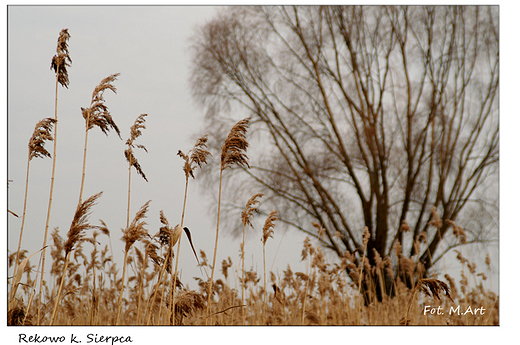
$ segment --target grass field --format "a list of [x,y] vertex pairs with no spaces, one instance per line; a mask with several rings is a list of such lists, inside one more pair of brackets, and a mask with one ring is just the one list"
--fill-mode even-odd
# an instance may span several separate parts
[[[339,264],[325,262],[321,248],[306,241],[303,250],[308,269],[306,272],[294,272],[288,267],[279,278],[272,273],[268,274],[267,290],[264,290],[262,274],[248,269],[243,282],[240,267],[236,267],[231,258],[223,260],[220,266],[221,277],[215,280],[211,301],[209,319],[206,314],[208,283],[207,278],[198,278],[198,290],[187,290],[180,282],[175,290],[175,313],[173,318],[171,303],[171,273],[158,282],[161,266],[157,264],[166,253],[158,247],[139,250],[136,245],[128,257],[128,272],[124,297],[119,299],[122,286],[121,267],[112,259],[108,245],[85,254],[81,245],[77,248],[66,272],[62,296],[54,325],[116,325],[117,309],[122,308],[119,325],[333,325],[402,325],[408,312],[408,325],[498,325],[498,295],[486,289],[486,274],[478,272],[472,264],[460,255],[462,279],[456,288],[451,276],[437,277],[441,281],[448,281],[453,301],[442,291],[431,296],[419,289],[414,294],[399,278],[394,282],[397,292],[393,298],[385,296],[381,302],[376,301],[375,291],[366,291],[372,303],[366,305],[352,279],[344,271],[351,263],[347,254]],[[8,324],[38,324],[37,298],[32,294],[37,280],[30,264],[25,265],[17,296],[9,301]],[[44,293],[39,324],[48,325],[55,304],[57,290],[63,276],[64,256],[64,241],[57,232],[53,232],[51,250],[52,260],[51,279],[44,281]],[[389,268],[383,261],[379,267],[365,267],[364,274],[370,278]],[[202,270],[209,269],[207,257],[204,252],[200,252]],[[351,272],[359,272],[361,268],[355,267]],[[15,256],[13,252],[10,257],[12,265]],[[245,295],[242,305],[242,285]],[[99,231],[93,237],[103,236]]]

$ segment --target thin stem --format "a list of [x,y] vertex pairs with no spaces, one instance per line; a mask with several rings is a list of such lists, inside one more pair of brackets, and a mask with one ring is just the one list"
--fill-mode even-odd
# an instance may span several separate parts
[[216,237],[215,242],[214,253],[212,267],[211,276],[209,284],[208,297],[207,305],[206,326],[208,323],[208,319],[210,315],[210,307],[211,299],[213,284],[214,271],[216,262],[217,249],[219,232],[220,216],[221,203],[222,181],[223,168],[222,166],[220,171],[219,190],[218,207],[217,220]]
[[[27,199],[28,191],[29,180],[30,158],[30,150],[29,152],[27,166],[26,182],[25,189],[25,193],[23,211],[21,227],[19,241],[14,268],[14,274],[16,274],[19,261],[19,258],[24,227],[26,212]],[[12,293],[13,293],[10,298],[10,303],[15,300],[14,299],[14,290],[15,292],[14,285],[15,282],[13,278],[11,289]]]
[[[361,263],[361,268],[359,276],[358,285],[358,291],[359,295],[363,298],[363,296],[361,293],[362,284],[363,278],[364,260],[365,260],[368,242],[367,240],[364,245],[364,249],[362,258]],[[359,313],[361,313],[361,302],[359,305]]]
[[263,260],[264,278],[264,293],[263,314],[262,319],[263,319],[262,323],[265,324],[266,307],[267,297],[267,292],[266,294],[267,289],[266,274],[265,255],[265,241],[263,244]]
[[130,210],[131,190],[131,170],[132,164],[131,160],[133,160],[130,158],[129,166],[128,179],[128,192],[127,211],[127,219],[126,226],[128,229],[129,225]]
[[41,256],[41,270],[40,283],[38,303],[37,325],[41,325],[40,324],[41,302],[43,289],[43,280],[45,268],[45,263],[48,232],[51,210],[52,205],[55,176],[57,149],[58,111],[58,90],[59,82],[57,73],[56,77],[55,98],[55,114],[54,133],[53,156],[53,160],[51,180],[50,192],[46,222],[44,235],[43,250]]
[[121,311],[122,299],[124,291],[125,283],[126,266],[128,254],[128,250],[125,250],[124,260],[123,264],[122,283],[122,284],[118,301],[118,306],[116,320],[116,327],[119,323],[120,315]]
[[[241,286],[242,292],[242,305],[245,305],[245,231],[246,225],[244,222],[243,228],[243,232],[242,253],[242,288]],[[241,309],[242,315],[242,325],[245,325],[245,312],[246,307]]]
[[86,121],[85,143],[84,148],[83,167],[82,172],[82,177],[80,191],[79,200],[78,204],[81,204],[82,200],[82,196],[84,187],[85,174],[86,166],[87,148],[89,128],[89,125],[90,111]]
[[[39,280],[35,279],[32,284],[31,291],[27,304],[27,306],[26,310],[30,310],[35,293],[36,289],[35,288],[38,281]],[[28,315],[26,313],[23,320],[22,324],[25,325],[25,321]],[[40,268],[41,267],[38,267],[38,272]],[[42,262],[38,263],[41,264],[41,263]]]
[[[173,249],[172,241],[170,239],[170,244],[168,250],[165,260],[161,268],[156,286],[150,305],[148,309],[148,316],[146,324],[147,325],[149,324],[154,303],[155,303],[157,292],[161,284],[163,275],[166,270],[167,265],[170,260]],[[164,291],[164,286],[163,289]]]
[[364,262],[366,255],[367,244],[366,246],[365,244],[364,249],[364,250],[361,262],[361,268],[359,276],[358,285],[358,293],[362,294],[361,293],[361,286],[363,278],[363,274]]
[[145,261],[144,259],[143,264],[141,270],[139,282],[138,304],[137,309],[137,317],[136,319],[138,323],[140,319],[141,321],[141,302],[143,294],[143,282],[145,275],[145,265],[147,257],[145,255]]
[[[180,245],[182,237],[181,235],[178,240],[177,247],[177,253],[175,267],[174,276],[172,280],[173,287],[169,288],[172,293],[171,313],[173,320],[175,317],[175,313],[176,291],[177,275],[178,269],[178,265],[180,253]],[[186,175],[186,179],[184,195],[183,209],[182,211],[180,227],[183,228],[183,223],[185,214],[185,210],[187,198],[188,183],[189,179],[189,175]]]
[[55,318],[58,307],[59,302],[63,286],[66,275],[67,270],[69,261],[70,252],[68,253],[67,253],[61,279],[60,284],[53,311],[50,322],[50,326],[54,325]]
[[422,279],[416,285],[414,289],[411,297],[408,304],[407,311],[406,315],[404,319],[405,325],[408,325],[408,320],[409,312],[411,308],[412,302],[416,293],[417,290],[421,283]]
[[303,299],[302,304],[302,312],[301,316],[300,323],[303,327],[304,324],[304,320],[306,305],[307,294],[308,292],[309,279],[308,278],[305,284]]
[[91,317],[90,325],[94,325],[95,323],[96,311],[97,307],[96,298],[96,266],[94,262],[93,264],[93,281],[92,298]]

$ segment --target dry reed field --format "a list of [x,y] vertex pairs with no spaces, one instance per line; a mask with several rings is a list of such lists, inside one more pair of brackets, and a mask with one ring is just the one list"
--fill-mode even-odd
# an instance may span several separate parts
[[[177,156],[183,161],[184,183],[183,207],[178,224],[160,213],[161,226],[158,231],[148,228],[146,221],[150,201],[143,204],[135,214],[129,213],[133,173],[146,180],[146,168],[138,164],[138,154],[146,154],[146,147],[137,143],[139,138],[146,135],[146,114],[139,115],[130,129],[130,136],[126,141],[124,154],[128,163],[128,193],[120,202],[128,204],[126,224],[121,224],[124,233],[117,235],[102,222],[94,224],[96,205],[103,194],[83,195],[88,154],[89,131],[98,129],[110,136],[114,131],[121,138],[121,132],[111,114],[104,98],[105,91],[116,93],[116,84],[119,74],[115,73],[105,78],[95,87],[88,107],[82,109],[85,127],[81,189],[76,210],[66,234],[50,227],[55,163],[53,169],[51,192],[47,203],[42,206],[48,209],[47,224],[41,234],[42,247],[37,253],[29,253],[22,246],[26,213],[10,216],[22,218],[20,233],[11,232],[8,236],[20,238],[18,248],[8,253],[8,325],[60,325],[83,326],[114,325],[137,326],[166,325],[249,325],[295,326],[331,325],[499,325],[499,296],[492,290],[488,279],[493,273],[488,255],[484,267],[477,267],[464,251],[458,252],[457,260],[460,267],[460,278],[454,278],[446,272],[432,271],[426,277],[418,258],[406,256],[399,241],[393,246],[392,257],[378,257],[373,265],[367,258],[367,245],[371,229],[365,228],[362,247],[353,252],[345,251],[341,260],[330,262],[326,259],[325,248],[308,238],[293,246],[301,248],[301,258],[306,270],[294,272],[289,265],[278,274],[266,268],[266,248],[277,229],[278,211],[273,209],[267,216],[260,215],[257,209],[264,196],[261,192],[251,196],[237,222],[241,224],[242,232],[240,247],[232,254],[219,251],[219,237],[230,235],[222,231],[220,222],[222,177],[232,165],[246,169],[251,165],[247,155],[249,118],[238,121],[231,129],[219,152],[210,152],[207,144],[211,137],[200,137],[189,152],[178,151]],[[220,179],[214,248],[210,253],[200,249],[184,222],[190,181],[210,160],[220,159]],[[69,32],[65,29],[60,32],[56,54],[52,59],[51,69],[56,73],[56,109],[54,118],[45,118],[37,124],[28,146],[26,190],[29,184],[29,168],[33,158],[55,158],[57,145],[63,145],[58,136],[58,87],[68,87],[68,69],[72,63],[68,50]],[[246,267],[244,258],[249,256],[246,234],[252,230],[252,217],[262,220],[261,240],[253,243],[262,247],[261,270]],[[199,283],[195,289],[188,288],[180,279],[179,256],[192,255],[198,262],[199,271],[189,273]],[[124,242],[124,260],[116,263],[110,243],[120,240]],[[466,241],[464,230],[452,223],[453,233],[462,242]],[[442,222],[432,208],[432,229],[440,228]],[[182,239],[189,242],[192,252],[179,252]],[[323,233],[322,224],[312,223],[317,233]],[[420,237],[415,245],[422,246]]]

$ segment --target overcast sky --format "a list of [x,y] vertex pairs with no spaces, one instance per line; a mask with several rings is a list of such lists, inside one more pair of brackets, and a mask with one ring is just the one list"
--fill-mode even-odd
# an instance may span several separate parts
[[[66,237],[79,198],[84,140],[84,120],[79,107],[88,107],[94,87],[104,78],[113,73],[122,73],[116,82],[117,94],[105,93],[106,104],[121,132],[122,140],[112,131],[107,137],[96,127],[89,132],[87,164],[84,199],[103,190],[103,194],[89,219],[96,225],[101,218],[110,229],[115,258],[121,268],[123,250],[121,229],[126,225],[127,165],[123,154],[130,127],[140,114],[147,113],[146,128],[137,143],[147,146],[148,153],[138,150],[136,155],[149,181],[145,182],[133,172],[131,217],[147,200],[152,200],[147,217],[150,233],[155,234],[160,226],[159,211],[163,210],[172,226],[180,222],[184,185],[183,162],[176,154],[179,149],[185,152],[192,148],[203,121],[203,112],[190,97],[188,78],[190,57],[188,47],[196,26],[203,24],[217,12],[213,7],[148,6],[114,7],[106,6],[72,7],[58,6],[10,6],[7,11],[8,66],[7,179],[11,180],[8,191],[8,207],[21,218],[7,217],[9,251],[16,251],[21,223],[27,163],[27,145],[37,122],[46,117],[54,117],[55,75],[50,66],[59,33],[65,27],[70,32],[69,49],[73,64],[69,69],[70,88],[59,87],[57,166],[49,233],[58,226],[62,237]],[[31,254],[42,247],[50,187],[52,158],[31,160],[27,210],[22,247]],[[215,220],[206,203],[219,191],[198,189],[197,180],[191,180],[185,222],[191,230],[195,248],[204,250],[211,261],[215,237]],[[289,263],[294,270],[304,270],[300,260],[303,237],[291,231],[285,235],[276,232],[268,249],[268,268],[272,266],[275,273],[281,273]],[[180,265],[183,281],[196,290],[192,277],[201,275],[184,236],[182,244]],[[216,276],[221,278],[220,263],[230,255],[235,268],[238,263],[239,240],[223,235],[219,240]],[[261,248],[258,233],[246,242],[249,255],[246,263],[261,272]],[[508,222],[503,210],[512,206],[501,203],[501,228]],[[501,173],[508,162],[502,163],[508,148],[501,144]],[[503,124],[509,120],[501,114],[501,133],[513,128]],[[501,21],[508,15],[502,7]],[[47,148],[52,154],[52,143],[47,143]],[[508,180],[516,188],[519,183]],[[502,173],[501,186],[506,181]],[[508,71],[504,78],[512,78]],[[512,192],[510,187],[503,194]],[[511,144],[518,147],[517,140]]]

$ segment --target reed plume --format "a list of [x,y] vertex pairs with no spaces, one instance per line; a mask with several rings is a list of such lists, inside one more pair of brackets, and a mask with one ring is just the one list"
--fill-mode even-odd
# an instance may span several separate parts
[[[26,268],[30,266],[29,262],[30,258],[39,253],[43,248],[27,257],[23,258],[18,267],[14,271],[12,279],[12,286],[11,295],[9,298],[8,310],[13,309],[13,304],[15,301],[15,297],[18,286],[22,284],[20,282],[22,278],[23,273],[25,272]],[[30,304],[32,300],[32,292],[28,303],[27,310],[31,309],[30,308]],[[37,283],[35,279],[34,284]],[[25,257],[25,252],[24,255]]]
[[[30,163],[33,158],[38,158],[51,157],[51,155],[45,148],[45,142],[54,140],[51,133],[53,125],[56,123],[55,119],[49,118],[45,118],[37,123],[28,145],[28,156],[26,174],[25,194],[19,241],[14,268],[15,273],[17,270],[23,234],[26,215],[26,210],[28,193],[29,181]],[[15,290],[13,285],[10,292],[12,292],[11,299],[14,299]]]
[[227,138],[222,147],[221,158],[221,163],[219,183],[218,212],[217,210],[217,225],[214,252],[212,268],[208,291],[208,299],[206,317],[206,325],[210,314],[214,272],[216,261],[218,242],[220,219],[221,200],[222,188],[222,179],[223,171],[235,164],[244,168],[249,168],[248,158],[246,154],[248,143],[246,139],[246,135],[249,124],[250,118],[246,118],[236,123],[232,128]]
[[45,258],[47,243],[47,238],[51,212],[53,195],[56,165],[57,156],[58,108],[58,94],[59,84],[68,89],[69,81],[68,72],[67,68],[71,66],[72,61],[69,54],[68,43],[70,36],[67,28],[60,31],[57,43],[56,54],[51,61],[51,70],[54,70],[56,75],[55,94],[55,118],[53,157],[53,164],[52,168],[50,192],[49,198],[47,216],[44,234],[43,249],[41,256],[41,269],[40,290],[38,302],[38,312],[36,324],[39,325],[40,321],[41,301],[43,278],[45,267]]
[[[260,198],[265,194],[261,193],[256,193],[250,198],[246,204],[245,210],[242,212],[241,217],[243,225],[243,240],[241,245],[240,252],[242,264],[242,298],[242,305],[245,305],[245,231],[247,224],[253,228],[251,221],[251,219],[257,211],[257,205],[259,202],[258,198]],[[242,313],[242,324],[245,325],[245,311],[242,307],[241,311]]]
[[[167,247],[166,255],[164,259],[155,254],[157,247],[149,246],[149,251],[150,257],[155,263],[161,267],[157,283],[154,289],[153,298],[152,296],[147,320],[147,324],[150,322],[152,309],[155,304],[157,293],[162,282],[164,273],[166,272],[172,275],[169,286],[171,294],[181,283],[176,276],[176,272],[172,272],[172,258],[174,257],[173,248],[176,244],[179,246],[182,232],[184,230],[198,263],[200,264],[193,245],[190,232],[187,227],[182,228],[179,223],[172,229],[162,210],[160,212],[160,220],[163,225],[160,229],[158,233],[154,235],[154,238],[158,238],[160,244]],[[170,309],[171,314],[170,319],[170,323],[173,324],[174,314],[174,309]],[[175,303],[170,299],[171,303],[170,307],[174,307]],[[160,305],[162,302],[163,296],[161,291]],[[175,281],[175,287],[171,286]]]
[[146,152],[148,152],[144,145],[134,145],[135,140],[143,134],[141,130],[146,128],[145,123],[147,114],[142,114],[138,116],[134,123],[130,128],[130,136],[128,140],[127,138],[126,145],[127,147],[124,153],[126,159],[129,164],[128,173],[128,196],[127,217],[127,221],[126,226],[129,227],[130,207],[131,183],[131,168],[134,167],[136,171],[144,180],[148,182],[148,181],[138,161],[135,157],[133,151],[134,148],[138,148],[142,149]]
[[143,220],[146,216],[149,207],[150,199],[139,209],[130,225],[124,230],[124,234],[122,238],[123,242],[125,242],[125,251],[123,264],[122,283],[118,303],[118,307],[116,317],[116,325],[120,324],[119,323],[121,311],[123,293],[124,293],[125,282],[127,261],[128,257],[128,253],[131,247],[135,242],[143,239],[149,236],[147,229],[145,228],[146,222]]
[[409,325],[410,321],[408,318],[412,303],[412,302],[417,291],[419,290],[429,296],[440,300],[441,298],[440,296],[442,292],[453,302],[448,284],[440,280],[436,279],[422,278],[424,279],[419,280],[413,291],[408,304],[406,316],[400,321],[400,325]]
[[60,279],[60,284],[56,298],[54,307],[50,322],[50,326],[54,324],[56,314],[67,270],[70,257],[70,254],[78,243],[86,241],[92,242],[92,238],[86,238],[84,233],[88,230],[100,228],[97,226],[89,224],[89,219],[92,207],[96,204],[97,199],[101,196],[103,192],[100,192],[92,196],[79,205],[78,206],[71,224],[69,231],[67,235],[67,239],[63,245],[63,249],[65,253],[65,261]]
[[29,150],[29,160],[36,158],[52,157],[50,153],[45,149],[45,141],[54,141],[53,137],[51,133],[53,126],[56,122],[56,120],[51,118],[46,118],[38,122],[28,144]]
[[193,171],[194,171],[196,167],[202,168],[202,164],[207,164],[207,159],[211,154],[207,149],[207,142],[208,140],[207,135],[201,137],[197,139],[196,143],[193,149],[189,151],[185,155],[180,149],[177,154],[185,161],[183,168],[185,175],[187,181],[191,175],[192,178],[195,178]]
[[68,41],[71,35],[68,33],[68,29],[62,29],[59,35],[57,46],[57,53],[52,59],[50,68],[56,73],[57,83],[64,87],[68,88],[69,82],[68,72],[67,67],[71,66],[72,61],[69,54],[68,47]]
[[165,271],[171,274],[171,264],[173,253],[173,248],[180,237],[182,230],[179,224],[173,229],[172,229],[162,209],[160,212],[160,220],[163,225],[160,228],[158,233],[153,236],[159,239],[159,241],[162,245],[167,246],[167,251],[164,259],[152,254],[156,253],[153,247],[147,248],[155,253],[150,252],[152,260],[161,267],[158,279],[154,291],[148,311],[148,316],[146,324],[148,325],[151,319],[152,309],[155,304],[156,296],[162,282],[162,279]]
[[276,211],[272,211],[267,218],[263,228],[263,232],[262,241],[264,245],[264,247],[266,243],[268,238],[272,238],[273,233],[274,223],[278,218],[277,214],[279,213]]
[[[156,262],[156,260],[153,260],[151,256],[154,256],[156,259],[159,258],[158,254],[155,252],[158,250],[158,246],[150,241],[148,238],[144,238],[141,240],[144,246],[144,256],[142,261],[141,270],[138,277],[139,290],[138,291],[137,315],[136,319],[139,324],[141,317],[141,302],[144,296],[144,282],[146,275],[145,271],[148,267],[148,259],[152,260],[152,261]],[[134,246],[135,251],[139,254],[139,258],[143,254]]]
[[83,163],[81,186],[80,190],[79,203],[81,203],[85,177],[86,161],[88,137],[89,130],[97,126],[106,136],[112,127],[116,132],[121,139],[120,131],[109,112],[108,108],[105,104],[104,95],[105,90],[110,90],[116,94],[116,88],[112,83],[116,80],[120,73],[116,73],[104,78],[95,88],[92,95],[90,106],[89,108],[81,108],[83,118],[85,119],[85,139]]
[[[188,189],[189,177],[195,178],[194,171],[197,166],[202,169],[202,164],[207,164],[207,158],[212,155],[207,149],[207,143],[208,139],[207,136],[198,137],[193,149],[184,154],[180,149],[177,154],[184,160],[183,170],[185,174],[185,184],[183,208],[181,218],[180,228],[183,228]],[[176,283],[178,268],[178,263],[180,255],[180,242],[177,248],[177,254],[174,273],[170,288],[172,292],[171,301],[172,299],[171,308],[171,315],[174,316]],[[198,262],[197,256],[192,244],[189,231],[185,228],[186,233],[189,237],[190,243]]]
[[362,259],[360,264],[361,266],[359,275],[358,286],[358,293],[361,293],[362,288],[363,272],[365,259],[366,255],[367,247],[370,237],[370,232],[367,226],[365,226],[364,232],[362,238],[364,248],[363,251]]
[[249,124],[250,118],[246,118],[236,123],[232,128],[222,148],[221,161],[221,171],[232,166],[234,164],[244,167],[249,167],[248,158],[246,154],[248,143],[246,139],[246,135]]
[[268,238],[272,237],[274,232],[273,230],[274,226],[274,222],[278,219],[278,211],[272,211],[269,215],[265,222],[263,229],[262,241],[263,245],[263,259],[264,281],[264,294],[263,313],[264,317],[262,322],[265,323],[266,308],[267,298],[267,282],[266,278],[265,247]]
[[[102,225],[97,227],[97,230],[93,230],[93,241],[94,249],[91,253],[91,263],[87,267],[87,272],[92,269],[92,282],[91,303],[90,318],[89,325],[96,325],[96,320],[99,302],[98,294],[96,288],[96,273],[98,268],[101,268],[101,262],[97,258],[98,251],[97,246],[97,237],[100,233],[106,235],[108,238],[111,245],[110,232],[104,221],[100,220]],[[104,253],[108,252],[108,247],[105,247],[105,251],[101,251],[101,260],[104,260]],[[87,273],[87,286],[88,284],[88,278],[89,278]]]

